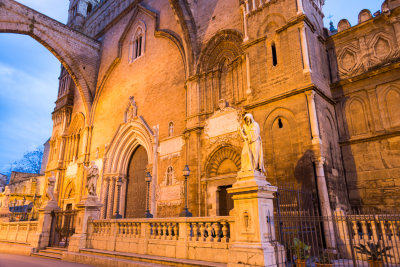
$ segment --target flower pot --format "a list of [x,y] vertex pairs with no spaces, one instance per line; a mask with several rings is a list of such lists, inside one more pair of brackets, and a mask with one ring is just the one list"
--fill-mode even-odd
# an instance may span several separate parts
[[296,267],[306,267],[306,260],[304,259],[305,260],[300,259],[296,259]]
[[316,267],[332,267],[333,265],[334,264],[322,263],[316,263],[316,265],[315,263]]
[[369,267],[383,267],[383,262],[378,260],[368,260]]

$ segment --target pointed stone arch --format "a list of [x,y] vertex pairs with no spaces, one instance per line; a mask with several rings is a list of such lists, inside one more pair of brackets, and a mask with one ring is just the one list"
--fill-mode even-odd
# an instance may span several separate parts
[[0,0],[0,33],[14,33],[27,35],[36,40],[49,50],[61,63],[69,73],[76,85],[80,93],[85,105],[86,113],[89,114],[91,108],[96,85],[96,81],[100,47],[100,43],[93,39],[72,29],[67,26],[44,15],[13,0]]

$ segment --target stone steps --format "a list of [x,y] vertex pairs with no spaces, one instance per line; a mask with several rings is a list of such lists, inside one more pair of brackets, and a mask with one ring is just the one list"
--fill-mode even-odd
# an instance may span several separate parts
[[63,248],[47,247],[46,249],[38,251],[37,253],[33,253],[32,256],[45,258],[50,259],[62,260],[62,253],[67,250]]
[[[88,263],[93,260],[97,258],[109,259],[116,262],[113,265],[117,266],[119,261],[123,261],[128,266],[203,266],[220,267],[224,267],[228,264],[195,260],[181,259],[148,255],[129,253],[110,251],[99,250],[93,249],[81,249],[79,255],[75,255],[80,258],[87,257],[87,261],[81,263]],[[111,266],[104,262],[104,265]],[[97,266],[96,262],[93,264]]]

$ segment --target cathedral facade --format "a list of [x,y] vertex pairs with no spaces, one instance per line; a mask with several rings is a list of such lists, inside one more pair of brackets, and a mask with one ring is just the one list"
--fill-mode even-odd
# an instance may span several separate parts
[[[59,207],[70,210],[86,193],[87,166],[93,161],[99,170],[96,192],[103,204],[101,218],[113,218],[117,212],[126,218],[145,217],[147,198],[150,211],[155,217],[178,217],[185,204],[183,168],[187,165],[191,171],[188,177],[188,207],[194,216],[211,216],[228,215],[233,205],[228,190],[236,180],[241,163],[242,140],[238,130],[239,122],[245,113],[251,113],[260,126],[267,181],[275,185],[291,184],[302,190],[320,194],[318,199],[325,199],[332,208],[368,207],[378,209],[400,207],[400,90],[399,49],[400,39],[400,0],[385,0],[381,12],[360,11],[358,25],[351,27],[347,19],[328,30],[323,27],[323,0],[110,0],[70,0],[68,27],[76,33],[61,44],[73,49],[78,41],[96,51],[97,56],[81,50],[75,60],[81,63],[73,68],[74,60],[63,60],[58,97],[52,117],[54,124],[50,145],[46,173],[48,177],[53,173],[57,179],[55,189]],[[147,194],[146,174],[149,185]]]

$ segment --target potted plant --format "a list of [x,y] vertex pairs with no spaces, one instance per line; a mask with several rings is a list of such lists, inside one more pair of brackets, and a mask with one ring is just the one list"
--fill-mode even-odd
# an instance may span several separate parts
[[316,267],[331,267],[334,265],[331,262],[329,255],[326,253],[324,253],[316,264]]
[[371,242],[367,242],[367,245],[360,244],[357,246],[355,246],[356,251],[367,256],[368,258],[368,262],[370,267],[383,267],[383,257],[391,257],[393,256],[387,254],[388,251],[392,249],[392,247],[388,246],[381,247],[379,243],[375,244]]
[[293,243],[294,251],[295,249],[296,265],[298,267],[306,267],[306,261],[309,257],[310,256],[310,252],[311,246],[308,245],[303,242],[299,239],[298,238],[294,238]]

